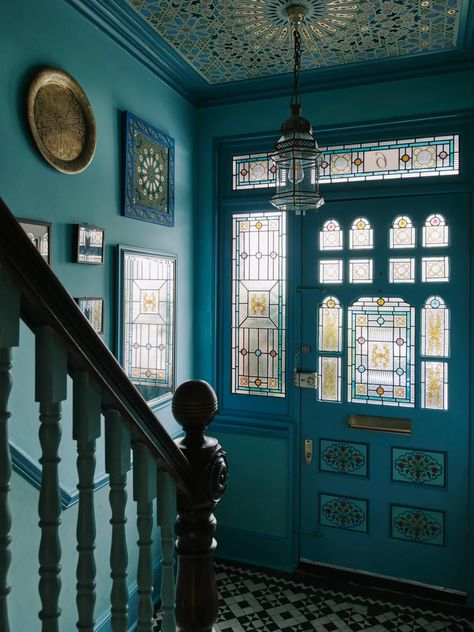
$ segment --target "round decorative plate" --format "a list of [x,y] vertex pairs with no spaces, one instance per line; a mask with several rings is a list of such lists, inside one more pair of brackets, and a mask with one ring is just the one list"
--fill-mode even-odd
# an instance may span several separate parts
[[58,69],[46,68],[37,75],[30,86],[28,94],[28,119],[31,131],[39,151],[48,163],[60,172],[70,174],[82,172],[93,159],[96,143],[96,129],[94,115],[86,95],[78,83],[67,73]]

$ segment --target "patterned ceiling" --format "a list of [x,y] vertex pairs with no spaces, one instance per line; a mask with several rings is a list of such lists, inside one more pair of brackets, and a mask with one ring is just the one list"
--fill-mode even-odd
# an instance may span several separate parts
[[461,7],[469,0],[353,0],[192,0],[125,0],[182,58],[210,84],[222,84],[235,81],[288,73],[292,67],[291,34],[288,25],[286,9],[289,4],[305,5],[307,12],[302,28],[303,49],[302,70],[340,66],[360,62],[410,56],[424,53],[445,51],[456,47]]

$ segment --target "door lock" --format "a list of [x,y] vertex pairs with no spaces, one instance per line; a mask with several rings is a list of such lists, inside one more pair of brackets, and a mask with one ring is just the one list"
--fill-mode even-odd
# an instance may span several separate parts
[[309,372],[295,371],[294,376],[294,386],[301,388],[305,388],[318,389],[318,372]]
[[312,463],[313,453],[313,441],[310,439],[305,439],[304,446],[305,452],[305,456],[306,464],[310,465]]

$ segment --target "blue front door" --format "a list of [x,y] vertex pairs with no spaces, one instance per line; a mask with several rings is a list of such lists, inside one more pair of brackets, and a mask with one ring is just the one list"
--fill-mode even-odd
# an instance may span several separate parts
[[300,555],[302,559],[463,591],[467,590],[468,469],[469,455],[469,228],[468,197],[462,194],[330,201],[317,213],[303,217],[302,276],[302,332],[299,367],[306,371],[318,371],[319,389],[301,388],[302,421]]

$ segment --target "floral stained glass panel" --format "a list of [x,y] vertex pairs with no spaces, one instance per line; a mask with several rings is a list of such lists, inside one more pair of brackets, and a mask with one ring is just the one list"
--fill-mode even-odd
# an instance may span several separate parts
[[232,328],[232,392],[239,394],[285,397],[285,388],[286,266],[286,217],[284,213],[269,213],[233,214],[233,225],[232,277],[233,281]]
[[319,309],[319,351],[324,352],[342,352],[342,321],[343,313],[338,299],[333,296],[329,296],[324,300]]
[[450,313],[442,298],[438,296],[432,296],[427,299],[422,310],[422,321],[421,354],[424,356],[445,358],[449,356],[450,322]]
[[449,243],[449,229],[443,216],[439,214],[432,214],[427,219],[423,227],[422,238],[423,247],[446,247]]
[[319,356],[319,383],[318,396],[320,401],[338,402],[341,401],[341,383],[342,379],[341,372],[341,357],[323,356]]
[[439,410],[448,410],[448,365],[446,362],[434,361],[423,361],[421,368],[421,404],[423,408]]
[[321,231],[320,232],[320,250],[325,251],[342,250],[343,246],[343,233],[338,222],[334,219],[330,219],[325,222]]
[[414,318],[414,308],[400,298],[389,297],[365,297],[358,300],[349,308],[348,321],[348,401],[372,404],[381,404],[395,406],[414,406],[415,397]]
[[366,218],[358,217],[360,218],[355,219],[349,233],[349,249],[373,249],[373,230],[370,224]]
[[139,251],[122,249],[123,279],[123,364],[126,374],[148,401],[169,393],[174,389],[175,273],[176,261],[174,257],[143,253]]
[[416,244],[416,230],[411,220],[408,216],[399,216],[394,219],[391,229],[390,227],[390,248],[394,249],[407,248],[414,248]]

